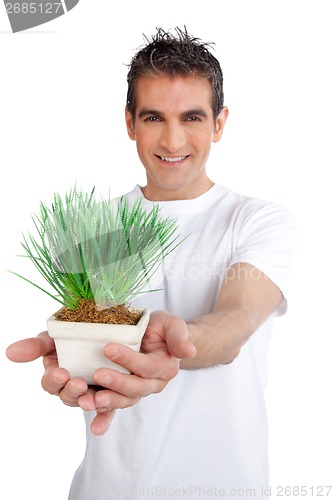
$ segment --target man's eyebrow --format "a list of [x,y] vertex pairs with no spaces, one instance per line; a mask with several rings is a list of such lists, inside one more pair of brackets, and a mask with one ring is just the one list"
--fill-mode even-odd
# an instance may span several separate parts
[[143,108],[138,114],[138,118],[142,118],[149,115],[154,116],[164,116],[162,115],[164,114],[157,110],[148,108]]
[[201,108],[196,108],[184,112],[180,115],[183,117],[193,116],[200,116],[203,118],[208,118],[208,115],[206,111],[205,111]]

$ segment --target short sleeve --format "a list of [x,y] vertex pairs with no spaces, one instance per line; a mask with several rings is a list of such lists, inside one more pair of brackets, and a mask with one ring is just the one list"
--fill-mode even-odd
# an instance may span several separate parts
[[245,262],[254,266],[260,270],[279,287],[283,295],[283,300],[274,315],[279,316],[284,314],[287,309],[286,291],[288,276],[296,240],[296,222],[291,212],[287,209],[276,204],[252,201],[239,214],[241,224],[237,244],[229,266],[241,262]]

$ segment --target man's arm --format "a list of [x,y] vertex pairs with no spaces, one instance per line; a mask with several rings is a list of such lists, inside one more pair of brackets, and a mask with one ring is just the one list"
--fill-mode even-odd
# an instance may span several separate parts
[[276,309],[283,298],[280,290],[267,276],[258,269],[247,263],[239,263],[234,265],[229,269],[218,298],[215,310],[210,314],[198,318],[187,323],[189,334],[189,340],[195,345],[197,353],[193,359],[182,360],[180,366],[186,369],[198,369],[232,362],[239,353],[241,348],[251,335]]

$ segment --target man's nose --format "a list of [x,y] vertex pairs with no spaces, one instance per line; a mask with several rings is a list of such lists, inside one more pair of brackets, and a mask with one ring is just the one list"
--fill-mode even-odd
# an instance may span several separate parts
[[181,124],[176,123],[172,123],[166,124],[165,122],[162,132],[160,140],[160,145],[169,153],[175,153],[181,150],[181,148],[185,145],[186,139],[185,132]]

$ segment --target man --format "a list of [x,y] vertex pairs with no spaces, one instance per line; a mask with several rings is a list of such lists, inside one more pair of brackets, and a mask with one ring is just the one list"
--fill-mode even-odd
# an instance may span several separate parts
[[146,171],[147,185],[141,188],[137,186],[128,196],[131,203],[140,195],[148,209],[158,201],[164,213],[178,219],[180,233],[188,238],[165,260],[163,267],[152,279],[151,287],[164,290],[135,299],[134,306],[149,306],[153,313],[139,353],[115,344],[106,346],[104,355],[131,371],[130,375],[104,368],[96,371],[94,378],[97,387],[88,387],[82,379],[70,379],[66,371],[58,366],[53,342],[44,331],[38,338],[21,341],[9,347],[8,356],[14,361],[29,361],[43,355],[45,368],[42,387],[52,394],[58,394],[65,404],[82,407],[92,432],[88,434],[86,455],[74,478],[69,498],[73,500],[134,500],[142,498],[175,498],[216,496],[251,498],[263,498],[268,483],[267,424],[263,391],[266,383],[266,357],[273,317],[285,313],[286,301],[283,295],[294,240],[294,221],[287,210],[274,204],[242,196],[214,183],[207,175],[206,166],[212,142],[220,141],[229,111],[223,104],[223,78],[220,66],[207,45],[177,28],[175,36],[160,29],[149,44],[138,52],[133,59],[129,70],[126,121],[129,137],[136,142],[139,157]]

